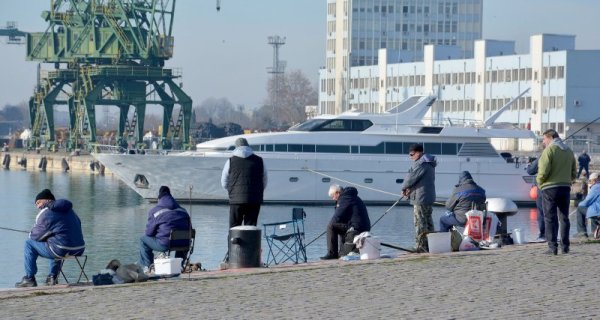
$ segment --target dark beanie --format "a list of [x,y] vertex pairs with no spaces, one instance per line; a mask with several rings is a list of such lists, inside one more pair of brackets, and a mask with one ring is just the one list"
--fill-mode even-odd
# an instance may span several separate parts
[[54,196],[49,189],[45,189],[38,193],[35,199],[35,203],[36,202],[39,200],[55,200],[55,198]]
[[158,199],[159,199],[166,195],[170,195],[170,191],[169,187],[165,186],[161,186],[159,190]]

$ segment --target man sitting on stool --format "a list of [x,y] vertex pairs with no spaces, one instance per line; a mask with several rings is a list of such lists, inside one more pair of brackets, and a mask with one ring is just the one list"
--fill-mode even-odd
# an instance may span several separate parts
[[[335,259],[347,254],[354,249],[353,245],[344,246],[345,243],[353,244],[353,240],[355,236],[363,232],[370,231],[371,225],[366,207],[363,202],[358,196],[357,188],[351,187],[342,188],[335,184],[330,186],[328,194],[332,199],[336,201],[335,212],[327,227],[327,245],[328,251],[326,255],[320,258],[324,260]],[[340,251],[338,244],[340,236],[342,240]]]
[[474,208],[480,210],[484,210],[486,199],[485,190],[476,184],[468,171],[463,171],[459,177],[459,182],[455,187],[451,196],[446,203],[447,212],[440,217],[440,232],[447,232],[454,226],[464,227],[467,221],[466,213]]
[[[166,186],[161,186],[159,190],[158,201],[157,205],[148,211],[148,219],[144,236],[140,237],[140,263],[146,273],[150,272],[149,268],[154,259],[153,251],[165,252],[169,249],[170,241],[170,234],[172,230],[186,230],[191,228],[190,216],[184,208],[180,207],[176,200],[171,196],[170,189]],[[175,257],[184,258],[187,252],[176,251]]]
[[50,272],[46,279],[46,285],[54,285],[58,283],[58,276],[63,262],[55,259],[67,256],[78,256],[84,253],[85,247],[80,220],[76,214],[72,209],[72,204],[69,200],[63,199],[56,200],[50,190],[44,189],[35,197],[35,205],[40,211],[36,217],[35,223],[29,234],[29,239],[26,239],[24,253],[25,271],[26,275],[22,279],[22,281],[15,284],[16,288],[23,287],[37,287],[35,276],[38,271],[36,261],[38,256],[50,259]]

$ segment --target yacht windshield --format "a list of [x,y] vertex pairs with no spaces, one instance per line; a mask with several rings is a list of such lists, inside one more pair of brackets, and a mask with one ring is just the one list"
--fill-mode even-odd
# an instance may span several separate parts
[[324,122],[329,121],[326,119],[312,119],[294,126],[289,128],[288,131],[312,131],[316,128],[323,124]]
[[364,119],[313,119],[291,128],[287,131],[363,131],[372,126],[372,122],[368,120]]

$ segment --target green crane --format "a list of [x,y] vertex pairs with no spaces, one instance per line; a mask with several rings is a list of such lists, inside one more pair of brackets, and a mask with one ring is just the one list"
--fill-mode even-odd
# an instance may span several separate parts
[[[53,120],[54,105],[67,105],[70,117],[68,149],[84,148],[96,142],[95,107],[101,105],[117,106],[120,116],[117,135],[118,143],[123,146],[127,146],[127,136],[134,136],[138,148],[142,147],[145,112],[147,105],[161,105],[163,109],[163,123],[161,135],[161,146],[166,149],[172,147],[172,141],[180,141],[184,148],[190,148],[190,122],[192,114],[192,99],[173,81],[182,75],[177,70],[164,68],[165,61],[173,56],[174,40],[172,33],[176,0],[50,0],[50,10],[42,12],[42,18],[49,23],[44,32],[28,33],[26,43],[28,60],[54,64],[54,69],[42,71],[33,96],[28,100],[32,131],[31,147],[38,147],[43,139],[48,148],[54,148],[56,143]],[[176,104],[180,107],[176,123],[172,120]]]

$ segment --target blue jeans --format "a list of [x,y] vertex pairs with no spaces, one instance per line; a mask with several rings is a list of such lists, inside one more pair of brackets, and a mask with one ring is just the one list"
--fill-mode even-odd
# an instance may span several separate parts
[[454,213],[447,211],[445,214],[440,217],[440,222],[439,220],[440,227],[439,231],[442,232],[449,232],[453,225],[454,226],[459,226],[463,227],[466,223],[460,223],[456,218]]
[[26,276],[30,278],[34,278],[38,270],[37,266],[36,261],[39,255],[40,256],[51,260],[49,264],[50,268],[49,275],[57,276],[60,271],[61,265],[61,261],[54,260],[56,258],[49,248],[46,242],[41,242],[35,241],[31,239],[27,239],[25,243],[24,250],[24,264]]
[[168,246],[163,245],[154,237],[150,237],[145,235],[140,238],[140,264],[144,267],[149,267],[153,262],[154,258],[153,251],[164,252],[168,250]]

